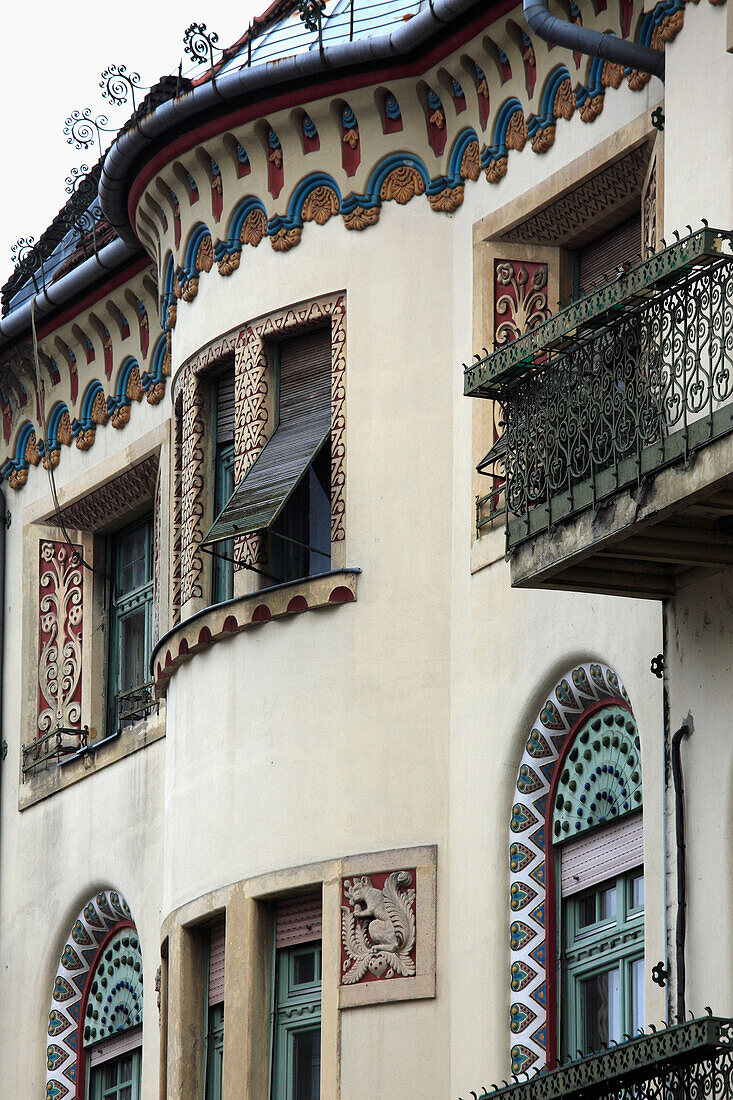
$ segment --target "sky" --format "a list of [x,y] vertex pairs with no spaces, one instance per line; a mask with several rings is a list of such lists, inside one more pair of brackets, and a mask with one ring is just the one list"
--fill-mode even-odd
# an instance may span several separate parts
[[67,4],[16,2],[4,17],[6,47],[0,73],[0,131],[4,155],[0,191],[0,286],[12,274],[11,248],[18,238],[33,236],[37,241],[66,201],[65,180],[73,168],[96,162],[97,150],[80,151],[68,143],[63,131],[66,118],[74,111],[90,107],[93,115],[106,114],[109,125],[118,129],[132,111],[130,106],[115,107],[103,98],[99,84],[102,71],[113,63],[140,74],[140,85],[151,86],[164,74],[177,72],[180,59],[184,58],[184,73],[192,67],[189,57],[184,55],[183,34],[191,22],[204,23],[218,34],[221,47],[230,44],[241,36],[251,19],[267,8],[271,0],[211,0],[184,1],[178,8],[155,0],[126,0],[121,6],[73,1]]

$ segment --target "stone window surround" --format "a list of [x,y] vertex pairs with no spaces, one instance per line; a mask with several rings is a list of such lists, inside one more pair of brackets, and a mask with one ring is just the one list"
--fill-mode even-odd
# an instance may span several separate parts
[[[264,874],[213,890],[169,913],[161,927],[162,974],[161,1069],[162,1095],[175,1096],[180,1100],[198,1100],[195,1083],[202,1068],[197,1062],[199,1045],[190,1039],[204,1024],[200,1008],[205,970],[206,932],[213,918],[226,917],[226,943],[224,1065],[223,1100],[259,1100],[268,1094],[269,1055],[270,965],[272,946],[272,903],[285,896],[321,888],[323,901],[322,968],[322,1100],[338,1100],[340,1089],[340,1013],[354,1007],[436,997],[436,846],[421,846],[342,857]],[[410,867],[416,871],[417,971],[415,977],[384,980],[349,986],[341,985],[341,927],[342,881],[350,876],[375,874]]]
[[[332,349],[331,385],[332,393],[332,429],[331,550],[334,571],[345,566],[346,440],[345,407],[346,353],[346,291],[339,290],[289,305],[252,319],[245,319],[189,356],[175,372],[172,386],[173,408],[173,528],[171,536],[171,604],[174,621],[184,621],[209,605],[212,556],[198,549],[214,517],[212,467],[207,439],[213,414],[209,381],[229,355],[234,357],[235,381],[235,484],[239,484],[272,433],[274,389],[271,383],[270,343],[274,340],[293,336],[330,320]],[[257,565],[261,547],[258,534],[235,539],[234,558],[245,565]],[[260,582],[255,571],[234,567],[234,597],[250,594]]]
[[[555,312],[558,301],[567,301],[572,275],[568,254],[562,247],[513,243],[500,240],[514,227],[600,172],[636,147],[656,136],[653,156],[663,166],[663,135],[658,135],[651,125],[649,112],[645,111],[625,126],[537,185],[484,217],[473,225],[473,344],[474,349],[493,347],[494,337],[494,262],[500,258],[547,264],[546,299],[550,312]],[[494,402],[472,398],[472,485],[471,508],[474,513],[476,497],[487,493],[491,483],[488,477],[478,474],[475,468],[486,453],[493,437],[499,411]],[[471,572],[475,573],[505,557],[505,531],[502,523],[477,535],[473,513],[471,527]],[[663,185],[660,178],[658,194],[657,227],[658,243],[661,238]]]
[[[18,770],[19,780],[18,807],[20,811],[165,737],[165,701],[161,700],[149,716],[134,723],[119,737],[107,739],[102,734],[85,750],[68,758],[58,767],[55,761],[36,772],[23,777],[20,745],[32,741],[35,726],[37,679],[35,675],[23,679]],[[84,582],[91,597],[84,602],[82,654],[82,726],[89,725],[91,736],[105,730],[104,691],[95,690],[95,685],[106,683],[106,646],[104,637],[93,626],[104,609],[104,580],[85,570]],[[158,456],[162,466],[167,458],[168,422],[142,436],[123,450],[56,489],[61,511],[74,505],[147,457]],[[63,536],[59,528],[47,524],[55,512],[50,492],[24,509],[23,516],[23,577],[37,577],[39,544],[44,539],[63,541]],[[31,597],[23,602],[21,654],[24,668],[37,668],[39,599],[38,583],[25,586]],[[93,532],[68,529],[72,542],[82,546],[85,558],[97,568],[101,552],[100,541]],[[161,576],[158,587],[165,592],[165,579]]]

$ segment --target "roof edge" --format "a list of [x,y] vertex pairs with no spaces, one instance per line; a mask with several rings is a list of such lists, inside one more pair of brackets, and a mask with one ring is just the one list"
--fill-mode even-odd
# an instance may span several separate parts
[[154,140],[216,105],[262,89],[370,63],[404,56],[433,37],[438,31],[476,6],[476,0],[433,0],[427,8],[390,34],[324,48],[321,52],[302,54],[274,63],[241,68],[218,77],[215,84],[210,81],[175,99],[168,100],[115,139],[105,158],[99,185],[99,202],[105,216],[120,238],[130,246],[139,244],[128,217],[127,203],[128,179],[145,148]]

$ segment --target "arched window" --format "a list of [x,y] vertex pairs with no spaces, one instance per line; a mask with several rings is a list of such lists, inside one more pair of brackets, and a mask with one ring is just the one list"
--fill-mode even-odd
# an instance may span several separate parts
[[140,1056],[142,1040],[143,996],[142,960],[139,939],[127,902],[117,891],[105,890],[89,901],[73,924],[62,954],[54,983],[48,1029],[46,1098],[52,1100],[140,1100]]
[[628,694],[616,673],[605,665],[590,663],[571,670],[559,681],[533,724],[520,765],[510,826],[511,998],[512,1073],[541,1069],[562,1055],[595,1048],[643,1023],[643,900],[641,808],[642,796],[639,739]]

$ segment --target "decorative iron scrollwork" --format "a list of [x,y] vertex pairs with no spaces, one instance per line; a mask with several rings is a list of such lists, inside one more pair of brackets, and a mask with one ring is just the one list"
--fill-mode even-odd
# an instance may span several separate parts
[[125,105],[130,97],[134,111],[136,106],[135,97],[135,92],[143,90],[140,84],[140,75],[136,72],[128,73],[125,65],[119,65],[112,64],[102,72],[99,86],[102,90],[102,96],[116,106]]

